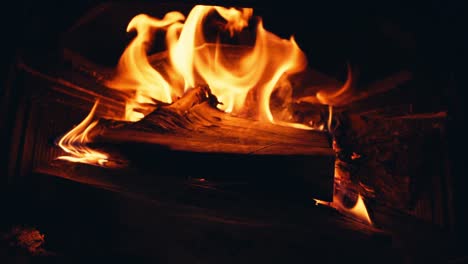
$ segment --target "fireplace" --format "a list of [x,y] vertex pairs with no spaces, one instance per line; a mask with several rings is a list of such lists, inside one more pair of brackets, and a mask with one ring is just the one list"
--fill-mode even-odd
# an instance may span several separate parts
[[[455,72],[447,79],[443,61],[437,53],[431,55],[437,66],[427,65],[426,31],[395,5],[370,16],[365,10],[376,6],[321,3],[312,9],[301,4],[284,6],[237,2],[223,6],[252,7],[254,15],[262,18],[264,29],[278,37],[273,38],[252,26],[233,39],[225,21],[231,21],[217,9],[209,9],[201,22],[227,30],[221,37],[204,33],[206,43],[189,54],[184,49],[156,44],[146,48],[147,64],[175,89],[165,97],[143,90],[136,90],[134,86],[148,87],[161,80],[138,81],[121,62],[134,60],[131,44],[145,29],[140,25],[157,24],[168,35],[177,20],[188,29],[189,17],[183,19],[175,15],[162,19],[169,11],[179,11],[187,17],[198,3],[111,2],[58,6],[50,3],[30,4],[22,29],[28,29],[10,67],[2,97],[3,183],[8,216],[2,223],[2,243],[11,261],[20,258],[56,258],[80,262],[89,257],[167,262],[269,262],[354,261],[395,263],[434,260],[457,263],[464,261],[464,233],[460,185],[464,182],[451,139],[458,136],[462,113]],[[254,54],[256,68],[266,68],[252,87],[263,87],[244,94],[238,110],[236,102],[217,88],[237,82],[218,83],[221,72],[190,64],[198,75],[187,76],[186,65],[173,59],[180,54],[211,64],[219,52],[228,57],[226,66],[220,61],[216,69],[240,69],[229,64],[248,54]],[[18,232],[42,232],[45,237],[35,236],[37,247],[24,248]],[[291,75],[288,83],[269,87],[268,83],[283,66]],[[263,34],[272,42],[264,47],[265,58],[252,51]],[[297,43],[307,60],[307,67],[301,67],[295,48]],[[251,9],[237,9],[241,17],[250,15]],[[266,100],[267,110],[256,104]],[[165,39],[160,31],[152,37]],[[238,76],[245,76],[253,72],[252,68]],[[234,43],[216,45],[226,39]],[[183,81],[172,79],[181,74]],[[135,17],[144,12],[148,17]]]

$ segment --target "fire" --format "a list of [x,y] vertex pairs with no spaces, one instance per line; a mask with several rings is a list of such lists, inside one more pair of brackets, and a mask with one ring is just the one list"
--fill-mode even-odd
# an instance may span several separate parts
[[[187,16],[177,11],[167,12],[162,19],[153,17],[146,14],[137,14],[129,23],[125,31],[135,31],[136,35],[126,48],[121,56],[113,78],[104,83],[108,87],[125,92],[128,96],[124,116],[111,117],[115,119],[135,122],[140,120],[155,109],[158,104],[170,104],[176,101],[192,88],[200,85],[208,86],[220,103],[216,107],[231,114],[300,129],[314,129],[323,130],[326,124],[320,124],[315,127],[275,119],[270,108],[270,102],[273,92],[278,91],[279,100],[290,101],[292,85],[287,78],[294,74],[299,73],[306,69],[308,61],[306,57],[292,36],[288,39],[284,39],[266,30],[260,17],[253,16],[253,8],[229,8],[218,6],[195,5]],[[58,146],[70,155],[58,157],[59,159],[102,166],[110,166],[108,155],[92,149],[85,145],[90,142],[89,134],[98,123],[92,121],[98,102],[96,102],[88,116],[78,125],[60,139]],[[324,93],[316,95],[322,103],[327,103],[327,97],[335,98],[335,94],[329,95]],[[156,45],[158,32],[164,33],[164,42]],[[155,46],[165,49],[157,54],[152,51]],[[331,106],[328,124],[329,130],[331,125]],[[215,34],[206,29],[212,29],[216,27]],[[160,60],[155,64],[154,55]]]
[[[359,192],[358,189],[361,185],[358,186],[354,183],[349,180],[350,177],[344,170],[340,169],[340,162],[341,162],[338,158],[335,162],[334,178],[334,182],[335,188],[332,202],[328,202],[317,199],[314,199],[316,205],[320,204],[334,208],[339,211],[354,218],[358,219],[372,225],[372,221],[369,214],[363,198]],[[349,195],[357,197],[356,198],[355,204],[350,208],[343,203],[344,197]],[[333,140],[332,143],[333,150],[337,153],[341,150],[336,140]],[[356,159],[360,157],[360,155],[354,152],[353,152],[350,159]]]
[[331,106],[329,107],[343,105],[347,103],[353,99],[354,94],[352,93],[353,75],[352,70],[350,65],[348,63],[347,72],[347,78],[345,82],[342,87],[336,90],[332,91],[328,90],[322,90],[318,91],[315,95],[302,97],[297,100],[299,102],[304,102],[314,104],[321,104]]
[[[300,72],[307,67],[307,59],[293,38],[283,39],[264,29],[262,19],[253,15],[253,8],[227,8],[219,6],[195,5],[186,18],[182,13],[174,11],[166,14],[162,19],[154,18],[144,14],[137,15],[128,23],[127,31],[135,30],[137,35],[121,56],[115,78],[105,84],[112,88],[126,91],[133,94],[127,102],[127,109],[124,119],[131,121],[138,121],[151,111],[143,107],[154,107],[155,100],[167,103],[171,103],[189,89],[199,84],[208,85],[220,102],[218,109],[237,115],[247,115],[259,120],[306,129],[312,128],[298,124],[286,124],[275,119],[270,109],[270,96],[277,89],[288,89],[287,76]],[[149,48],[154,41],[155,31],[164,31],[168,60],[163,69],[156,69],[149,61]],[[218,16],[219,24],[216,41],[206,38],[206,22],[213,14]],[[253,43],[244,43],[238,40],[243,33],[254,37]],[[250,22],[255,24],[254,31],[248,27]],[[221,41],[223,35],[228,35],[228,41]]]
[[346,207],[336,195],[333,196],[333,200],[332,202],[328,202],[317,199],[314,199],[316,205],[320,205],[319,204],[331,207],[347,215],[349,215],[355,218],[365,222],[368,224],[372,225],[372,221],[370,217],[363,199],[361,195],[359,193],[355,204],[352,208],[350,208]]
[[333,108],[330,104],[329,106],[329,114],[327,123],[328,131],[331,131],[332,129],[332,124],[333,112]]
[[64,151],[70,155],[60,156],[56,159],[68,160],[66,161],[85,163],[93,165],[105,166],[109,159],[107,154],[92,149],[86,146],[85,144],[90,142],[89,132],[98,124],[98,121],[91,122],[97,107],[99,100],[97,100],[92,108],[90,112],[84,120],[71,130],[62,137],[58,142],[58,146]]
[[351,66],[348,64],[347,78],[346,81],[342,87],[336,91],[331,92],[329,91],[320,91],[316,93],[316,97],[320,103],[330,105],[330,106],[339,105],[344,102],[346,102],[346,99],[351,95],[350,90],[352,82],[352,75]]
[[361,195],[359,193],[358,196],[355,206],[353,208],[349,209],[349,213],[353,214],[354,215],[358,218],[363,220],[370,224],[372,224],[372,222],[369,215],[366,207]]
[[138,15],[131,20],[126,31],[135,30],[139,33],[134,40],[130,43],[120,58],[116,76],[113,80],[108,82],[107,85],[116,89],[130,92],[134,92],[134,97],[127,102],[124,120],[133,121],[137,121],[144,117],[144,113],[140,113],[139,106],[145,104],[152,104],[154,99],[167,103],[171,103],[173,94],[178,92],[172,89],[170,85],[159,72],[151,66],[147,56],[147,51],[151,42],[153,35],[157,29],[164,29],[178,21],[184,19],[183,15],[177,12],[170,12],[161,20],[142,14]]

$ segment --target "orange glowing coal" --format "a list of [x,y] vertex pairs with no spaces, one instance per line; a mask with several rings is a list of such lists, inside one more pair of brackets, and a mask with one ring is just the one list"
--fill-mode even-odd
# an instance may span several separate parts
[[[218,108],[226,112],[238,115],[248,113],[255,116],[248,116],[259,120],[306,129],[313,128],[299,124],[290,124],[275,120],[270,109],[270,96],[277,89],[290,89],[291,85],[287,80],[290,75],[305,70],[308,60],[293,38],[283,39],[264,29],[262,19],[253,15],[253,8],[228,8],[217,6],[195,5],[186,18],[182,13],[175,11],[168,13],[161,19],[142,14],[135,16],[128,25],[127,31],[136,31],[137,35],[128,46],[120,58],[115,77],[105,84],[110,87],[128,92],[134,95],[128,100],[124,119],[130,121],[138,121],[151,111],[141,106],[154,107],[154,101],[170,103],[180,97],[189,89],[198,85],[207,85],[220,102]],[[154,68],[149,61],[149,49],[153,44],[156,31],[164,32],[168,59],[168,63],[163,70]],[[208,17],[218,17],[217,37],[214,41],[206,37],[211,32],[206,32]],[[237,41],[241,36],[248,35],[254,40],[249,43]],[[249,27],[249,23],[253,23],[254,27]]]
[[92,129],[99,123],[96,121],[92,122],[93,117],[97,107],[99,100],[97,100],[94,105],[87,117],[80,123],[67,133],[58,141],[58,146],[69,155],[59,156],[57,159],[65,160],[73,162],[87,163],[92,165],[105,166],[108,161],[108,154],[94,150],[85,145],[91,141],[89,134]]

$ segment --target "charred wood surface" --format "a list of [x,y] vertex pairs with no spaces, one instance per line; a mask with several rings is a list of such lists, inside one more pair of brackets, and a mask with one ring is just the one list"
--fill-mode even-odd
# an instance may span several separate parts
[[[352,182],[360,186],[361,193],[368,198],[369,203],[378,210],[385,211],[399,210],[402,214],[407,214],[431,223],[447,228],[451,225],[450,201],[451,197],[450,186],[451,182],[447,149],[447,133],[446,129],[448,114],[440,105],[434,105],[432,111],[423,111],[421,106],[427,103],[411,100],[410,104],[406,95],[414,93],[409,85],[406,92],[400,88],[383,97],[379,96],[375,98],[375,103],[371,104],[360,102],[351,105],[346,109],[339,109],[336,118],[338,128],[335,132],[335,139],[342,150],[337,156],[348,164],[346,169],[350,172]],[[384,103],[387,97],[386,105],[378,107],[378,102]],[[398,94],[401,99],[394,96]]]

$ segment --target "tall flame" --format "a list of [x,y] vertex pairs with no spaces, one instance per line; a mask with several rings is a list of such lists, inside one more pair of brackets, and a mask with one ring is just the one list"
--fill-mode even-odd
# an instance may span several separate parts
[[142,14],[135,16],[130,22],[127,27],[127,32],[135,30],[139,33],[128,46],[121,57],[117,69],[118,73],[115,78],[107,83],[111,87],[121,90],[134,92],[134,98],[127,103],[124,120],[132,121],[136,121],[144,117],[143,113],[139,112],[138,108],[142,104],[152,104],[154,99],[167,103],[172,103],[172,94],[176,92],[160,73],[153,68],[148,61],[147,52],[154,34],[158,29],[164,29],[178,21],[183,20],[184,16],[178,12],[168,12],[162,20]]
[[90,112],[84,120],[71,130],[67,133],[59,140],[58,145],[62,150],[70,155],[60,156],[56,159],[68,160],[66,161],[85,163],[89,164],[94,165],[104,166],[108,161],[108,154],[94,150],[85,145],[90,142],[89,132],[98,124],[98,121],[91,122],[98,104],[100,100],[97,100],[92,108]]
[[[106,84],[112,88],[134,92],[134,96],[127,102],[126,120],[136,121],[144,117],[144,111],[138,110],[143,104],[152,103],[156,100],[169,103],[189,89],[199,84],[207,84],[221,103],[218,107],[222,110],[236,114],[249,113],[259,120],[282,124],[285,122],[276,122],[270,109],[270,97],[273,91],[278,88],[280,78],[284,80],[286,76],[304,70],[307,65],[306,57],[293,38],[283,39],[264,29],[262,20],[258,17],[254,33],[255,41],[251,48],[240,44],[233,55],[232,47],[218,40],[214,45],[205,38],[205,23],[208,16],[214,13],[223,19],[223,27],[219,30],[228,32],[231,38],[242,32],[248,31],[247,27],[252,20],[253,8],[228,8],[217,6],[196,5],[186,17],[178,12],[167,13],[162,20],[142,14],[136,16],[130,22],[126,31],[137,30],[137,35],[124,52],[119,62],[117,76]],[[155,69],[148,61],[148,47],[153,39],[154,32],[158,30],[166,30],[166,43],[170,64],[166,74]],[[311,128],[295,124],[298,128]]]

